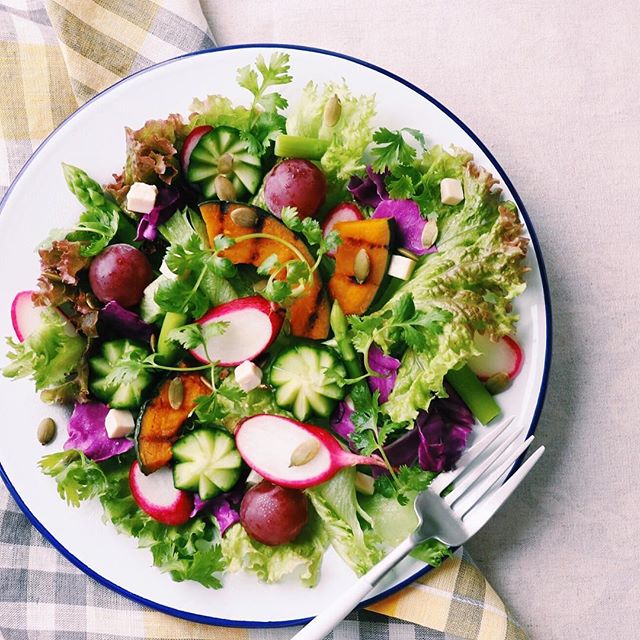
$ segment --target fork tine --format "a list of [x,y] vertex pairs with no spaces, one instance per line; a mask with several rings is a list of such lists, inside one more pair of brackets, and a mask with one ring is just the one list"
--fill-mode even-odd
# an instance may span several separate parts
[[515,417],[511,417],[506,419],[500,424],[492,428],[486,435],[464,452],[456,464],[456,468],[451,471],[439,474],[431,483],[430,489],[436,493],[439,494],[457,478],[466,468],[473,461],[498,438],[513,421]]
[[453,507],[458,513],[462,517],[481,499],[508,470],[523,453],[527,450],[535,436],[531,436],[526,440],[518,444],[508,447],[500,458],[492,466],[463,496],[453,503]]
[[478,465],[463,476],[455,485],[453,490],[442,499],[450,506],[467,491],[470,487],[474,485],[485,472],[492,467],[505,451],[521,434],[521,428],[513,433],[508,435],[504,442]]
[[541,457],[545,450],[545,446],[540,446],[523,464],[506,482],[488,496],[484,498],[468,513],[463,522],[470,536],[474,534],[487,523],[487,522],[511,495]]

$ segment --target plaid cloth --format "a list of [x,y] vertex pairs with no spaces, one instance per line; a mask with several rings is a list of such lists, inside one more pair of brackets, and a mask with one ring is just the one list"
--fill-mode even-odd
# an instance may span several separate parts
[[[134,71],[182,53],[214,46],[213,38],[197,0],[46,0],[0,0],[0,194],[4,193],[14,176],[38,145],[63,118],[96,93]],[[0,635],[3,640],[225,639],[276,640],[292,637],[294,629],[248,630],[216,628],[175,619],[129,601],[91,580],[61,556],[28,522],[4,487],[0,487]],[[366,638],[514,640],[526,639],[526,633],[514,622],[502,601],[467,556],[461,550],[448,561],[396,595],[349,617],[332,635],[345,639]]]

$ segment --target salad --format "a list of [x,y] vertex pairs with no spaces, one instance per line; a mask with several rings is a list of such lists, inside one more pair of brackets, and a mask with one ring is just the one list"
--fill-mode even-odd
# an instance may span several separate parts
[[[225,572],[247,571],[270,583],[294,574],[310,588],[318,582],[324,552],[330,545],[358,575],[365,572],[414,528],[413,498],[439,473],[454,467],[477,421],[487,426],[501,413],[496,397],[520,371],[523,354],[514,336],[513,299],[524,290],[526,241],[515,204],[504,200],[494,178],[465,151],[429,145],[422,131],[373,127],[375,96],[354,96],[344,82],[318,86],[310,81],[291,106],[277,88],[292,81],[288,55],[280,52],[238,70],[237,80],[251,100],[243,107],[218,94],[195,100],[186,118],[175,114],[126,131],[126,156],[122,170],[104,188],[79,167],[62,165],[65,181],[84,209],[73,228],[53,231],[38,249],[41,271],[34,290],[17,293],[11,311],[16,336],[10,338],[4,377],[32,379],[43,401],[71,407],[64,449],[45,455],[38,464],[70,506],[99,498],[106,520],[150,550],[154,565],[177,581],[192,580],[211,588],[221,588]],[[420,546],[413,555],[435,566],[449,551],[432,540]],[[38,426],[40,443],[53,442],[57,426],[50,417]]]

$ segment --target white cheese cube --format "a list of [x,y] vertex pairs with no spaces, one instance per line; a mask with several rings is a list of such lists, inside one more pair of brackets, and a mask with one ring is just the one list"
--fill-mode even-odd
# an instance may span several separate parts
[[158,188],[154,185],[149,185],[145,183],[135,182],[130,188],[127,194],[126,202],[126,206],[130,211],[145,214],[150,212],[154,207],[158,191]]
[[254,389],[260,385],[262,378],[262,370],[250,361],[245,361],[236,367],[234,374],[236,381],[245,392],[248,392]]
[[110,439],[121,438],[129,435],[133,432],[135,424],[133,416],[131,412],[127,410],[114,409],[110,409],[105,420],[105,427],[107,434]]
[[459,180],[451,178],[445,178],[440,182],[441,202],[448,205],[458,205],[464,198],[463,190],[461,182]]
[[407,280],[411,277],[416,265],[415,261],[402,255],[394,254],[389,265],[388,274],[398,279]]

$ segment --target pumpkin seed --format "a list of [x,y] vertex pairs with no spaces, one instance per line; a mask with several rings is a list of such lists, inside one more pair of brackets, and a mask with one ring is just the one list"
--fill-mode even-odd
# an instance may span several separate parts
[[438,234],[438,229],[436,221],[432,219],[428,220],[423,229],[421,236],[421,240],[423,247],[427,249],[433,246],[437,238]]
[[177,410],[181,408],[183,403],[184,397],[184,386],[182,381],[180,377],[175,377],[171,382],[168,389],[168,397],[169,403],[172,409]]
[[237,193],[233,184],[225,175],[219,174],[214,180],[215,193],[219,200],[231,201],[236,199]]
[[334,127],[338,122],[341,116],[342,111],[341,102],[337,95],[335,93],[326,103],[323,114],[323,122],[328,127]]
[[228,174],[233,168],[234,160],[233,155],[227,152],[220,156],[219,160],[217,165],[219,173],[224,174]]
[[152,334],[150,338],[150,347],[153,353],[155,353],[157,349],[157,338],[156,334]]
[[501,372],[492,376],[486,381],[485,385],[488,391],[493,395],[495,395],[505,390],[509,385],[510,381],[509,376],[505,373]]
[[404,248],[398,248],[397,250],[399,254],[412,260],[417,261],[419,260],[419,257],[415,254],[409,250]]
[[55,436],[56,432],[56,423],[52,418],[48,417],[42,420],[38,425],[37,434],[38,441],[43,445],[45,445],[51,442]]
[[370,273],[370,267],[371,267],[369,255],[365,249],[361,248],[356,255],[354,262],[354,274],[356,281],[360,284],[364,283],[367,279]]
[[309,439],[302,441],[293,451],[291,455],[289,467],[300,466],[308,463],[316,456],[320,449],[320,444],[316,438],[310,438]]
[[231,212],[230,216],[233,222],[238,226],[248,228],[254,227],[257,221],[258,216],[255,210],[249,207],[238,207]]

